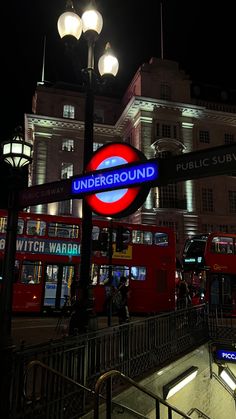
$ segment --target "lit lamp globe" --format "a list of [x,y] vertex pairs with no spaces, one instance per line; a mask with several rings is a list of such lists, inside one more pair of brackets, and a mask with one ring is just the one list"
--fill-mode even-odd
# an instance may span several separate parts
[[75,13],[74,8],[72,1],[68,1],[67,3],[66,12],[63,13],[59,18],[57,24],[58,31],[61,38],[70,37],[76,38],[78,41],[80,37],[82,32],[82,21],[78,14]]
[[101,14],[95,9],[90,8],[84,12],[81,18],[82,19],[83,33],[86,35],[84,36],[88,35],[91,31],[97,35],[97,36],[101,33],[103,25],[103,19]]
[[114,55],[111,49],[111,47],[109,43],[106,44],[106,45],[104,54],[101,56],[98,62],[98,69],[101,76],[105,76],[110,75],[115,77],[117,75],[119,67],[119,64],[117,59]]
[[17,132],[11,140],[2,143],[2,150],[3,160],[10,165],[15,168],[20,168],[29,164],[32,162],[32,149],[33,147],[31,143],[25,141],[20,131],[18,130]]

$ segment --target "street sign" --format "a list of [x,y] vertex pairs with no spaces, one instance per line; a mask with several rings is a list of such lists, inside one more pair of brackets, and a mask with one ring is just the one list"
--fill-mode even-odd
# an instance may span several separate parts
[[[194,179],[226,174],[236,176],[236,144],[231,144],[183,154],[165,159],[152,159],[143,161],[133,160],[129,163],[107,169],[102,168],[98,170],[94,170],[82,175],[75,176],[70,179],[29,187],[19,192],[18,203],[19,208],[70,199],[80,199],[87,195],[95,198],[98,193],[110,190],[117,190],[128,189],[131,195],[132,191],[137,189],[142,191],[155,186],[160,186],[172,183]],[[136,199],[133,193],[131,201]]]
[[19,192],[18,203],[19,208],[23,208],[28,206],[32,206],[40,204],[61,201],[71,199],[71,181],[70,179],[64,180],[32,186],[22,190]]
[[193,179],[226,174],[234,174],[236,177],[236,144],[221,146],[179,155],[164,159],[159,159],[159,178],[156,184],[160,186],[165,184]]
[[[132,213],[142,205],[150,189],[150,182],[158,178],[158,161],[149,161],[141,151],[126,143],[115,142],[109,143],[98,149],[93,155],[85,171],[89,172],[85,181],[75,179],[74,183],[73,194],[82,191],[87,192],[91,191],[85,198],[88,204],[94,213],[104,216],[117,217],[126,216]],[[104,170],[109,168],[109,171]]]

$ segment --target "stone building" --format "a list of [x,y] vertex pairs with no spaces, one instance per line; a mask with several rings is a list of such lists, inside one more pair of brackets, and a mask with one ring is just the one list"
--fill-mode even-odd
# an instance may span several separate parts
[[[216,146],[233,143],[236,136],[236,106],[230,105],[224,92],[214,98],[212,94],[207,95],[209,88],[203,92],[193,84],[186,73],[180,69],[178,63],[167,60],[152,58],[149,63],[145,63],[138,69],[122,98],[96,96],[94,111],[94,150],[107,142],[116,141],[124,141],[139,149],[149,158],[157,157],[164,158],[170,155],[184,153]],[[30,184],[35,185],[67,178],[82,172],[83,158],[84,118],[84,95],[73,86],[58,86],[38,85],[33,99],[32,114],[25,114],[26,138],[32,139],[34,147],[33,163],[30,174]],[[181,250],[185,238],[189,235],[216,230],[228,232],[236,232],[236,177],[225,175],[176,183],[152,189],[143,205],[129,217],[129,222],[154,224],[171,227],[176,230],[177,244],[177,252]],[[76,200],[40,205],[30,209],[36,212],[82,216],[81,200]]]

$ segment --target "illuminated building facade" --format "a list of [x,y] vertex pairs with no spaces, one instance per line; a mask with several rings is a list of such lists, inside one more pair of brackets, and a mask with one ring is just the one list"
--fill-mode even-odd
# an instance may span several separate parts
[[[94,150],[107,142],[116,141],[124,141],[139,149],[149,158],[157,157],[162,158],[171,155],[209,148],[235,142],[236,134],[236,106],[230,105],[226,93],[215,90],[214,98],[212,92],[201,91],[201,87],[195,86],[189,78],[176,62],[152,58],[149,63],[143,64],[135,74],[122,99],[98,96],[95,99],[94,126]],[[84,127],[84,94],[76,90],[74,86],[67,87],[38,85],[33,101],[32,114],[25,114],[26,138],[32,138],[34,145],[34,153],[30,176],[30,185],[45,183],[67,178],[82,172]],[[151,190],[143,206],[129,218],[129,222],[153,224],[172,227],[176,231],[178,252],[182,247],[184,239],[193,234],[215,230],[229,232],[236,232],[236,177],[228,175],[211,177],[172,184]],[[30,209],[36,212],[82,216],[81,201],[76,200],[57,203],[41,205]]]

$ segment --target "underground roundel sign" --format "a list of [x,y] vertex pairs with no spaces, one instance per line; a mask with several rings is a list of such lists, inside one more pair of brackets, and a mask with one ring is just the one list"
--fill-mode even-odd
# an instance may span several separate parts
[[[150,188],[143,185],[142,186],[128,187],[125,189],[117,189],[86,196],[85,198],[88,204],[95,213],[103,216],[120,217],[129,215],[139,208],[145,200]],[[122,143],[109,143],[98,149],[93,155],[86,169],[87,172],[111,168],[129,163],[141,162],[147,160],[143,153],[128,144]]]

